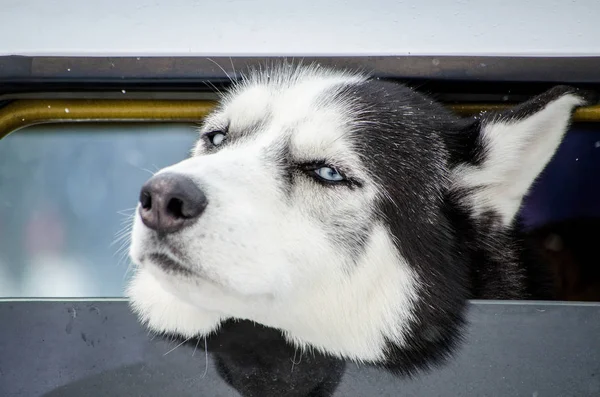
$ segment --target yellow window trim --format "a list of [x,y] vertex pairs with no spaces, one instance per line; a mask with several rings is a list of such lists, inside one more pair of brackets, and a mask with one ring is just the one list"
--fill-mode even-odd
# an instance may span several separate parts
[[16,130],[33,125],[48,123],[92,122],[196,122],[201,120],[215,107],[215,102],[206,100],[136,100],[98,99],[25,99],[12,102],[0,109],[0,139]]
[[[0,108],[0,139],[12,132],[32,125],[49,123],[90,122],[197,122],[203,119],[215,106],[215,102],[207,100],[148,100],[132,99],[128,100],[114,99],[20,99]],[[465,116],[476,114],[482,111],[504,109],[505,105],[496,105],[461,104],[448,106],[459,114]],[[574,121],[581,122],[600,122],[600,105],[579,108],[574,115]]]

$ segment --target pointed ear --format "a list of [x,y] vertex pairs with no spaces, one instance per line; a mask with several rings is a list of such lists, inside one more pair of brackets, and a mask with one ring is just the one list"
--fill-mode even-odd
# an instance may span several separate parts
[[475,155],[470,163],[463,162],[454,167],[453,180],[456,188],[468,192],[464,197],[475,216],[491,212],[499,216],[500,220],[505,226],[512,222],[520,207],[522,200],[536,179],[556,152],[570,124],[572,114],[577,107],[591,103],[593,94],[566,86],[558,86],[526,102],[507,110],[496,112],[485,112],[478,116],[465,133],[473,138],[471,149]]

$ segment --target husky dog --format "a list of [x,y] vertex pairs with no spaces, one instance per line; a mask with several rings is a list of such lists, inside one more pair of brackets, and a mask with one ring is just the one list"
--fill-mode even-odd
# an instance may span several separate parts
[[137,270],[127,290],[133,310],[151,330],[189,338],[213,334],[226,319],[246,319],[280,330],[295,347],[316,349],[335,357],[382,366],[400,374],[410,374],[448,357],[460,340],[469,298],[523,299],[531,296],[542,279],[524,265],[519,238],[517,213],[528,190],[558,148],[575,108],[586,103],[586,96],[574,88],[560,86],[508,110],[460,118],[436,102],[400,84],[360,74],[285,64],[246,76],[230,90],[204,122],[190,158],[159,171],[142,186],[129,252]]

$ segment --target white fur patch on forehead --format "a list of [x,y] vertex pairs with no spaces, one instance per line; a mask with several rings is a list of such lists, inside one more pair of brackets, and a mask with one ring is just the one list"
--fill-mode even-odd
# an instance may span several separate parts
[[266,69],[252,70],[248,74],[244,75],[239,83],[234,85],[232,93],[234,95],[239,91],[248,87],[259,86],[268,86],[280,90],[288,89],[302,84],[311,83],[318,83],[325,87],[333,85],[346,83],[353,84],[364,82],[368,76],[359,73],[340,70],[328,69],[317,64],[307,65],[299,64],[295,65],[286,62],[282,62]]
[[338,94],[345,88],[365,82],[369,77],[362,74],[332,70],[315,65],[305,66],[282,63],[265,70],[253,70],[239,82],[235,84],[223,99],[218,109],[205,120],[204,131],[228,127],[228,133],[233,141],[238,135],[258,132],[261,136],[260,141],[265,142],[289,138],[290,154],[299,161],[331,161],[342,167],[341,161],[352,164],[356,170],[359,159],[352,149],[350,140],[342,138],[348,133],[359,110],[353,108],[351,98],[341,98]]
[[[324,68],[317,65],[309,66],[293,65],[284,63],[265,70],[256,70],[252,71],[233,86],[227,95],[223,98],[220,117],[227,118],[232,127],[243,128],[247,125],[253,125],[275,115],[279,120],[291,123],[308,116],[309,112],[319,106],[325,106],[327,97],[333,98],[338,90],[350,84],[359,84],[368,78],[364,75],[342,71],[336,71]],[[325,96],[325,104],[318,101]]]
[[320,157],[323,160],[348,156],[348,160],[353,157],[359,158],[352,154],[349,146],[350,142],[346,139],[342,139],[348,133],[350,125],[350,117],[347,110],[342,106],[338,104],[328,104],[312,111],[311,115],[295,123],[296,125],[293,127],[290,145],[290,150],[295,157],[305,157],[304,160],[314,160]]

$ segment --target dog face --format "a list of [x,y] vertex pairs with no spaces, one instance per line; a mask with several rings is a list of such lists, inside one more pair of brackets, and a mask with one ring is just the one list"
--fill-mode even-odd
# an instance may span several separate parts
[[[450,351],[460,328],[466,300],[470,297],[471,256],[465,253],[476,240],[465,240],[459,229],[468,226],[476,237],[482,219],[495,219],[489,227],[502,233],[511,225],[524,194],[555,151],[568,124],[572,109],[584,101],[569,88],[558,88],[510,113],[490,114],[467,120],[457,118],[439,105],[401,85],[353,74],[284,65],[265,72],[253,74],[234,87],[204,123],[190,158],[160,171],[143,186],[132,231],[131,258],[138,268],[128,290],[134,310],[152,330],[192,337],[214,332],[225,318],[249,319],[281,330],[291,342],[345,358],[406,368],[425,365]],[[510,269],[509,282],[518,283],[518,269]]]

